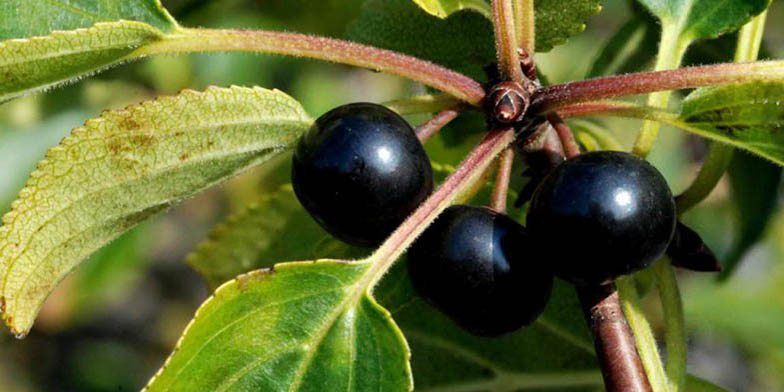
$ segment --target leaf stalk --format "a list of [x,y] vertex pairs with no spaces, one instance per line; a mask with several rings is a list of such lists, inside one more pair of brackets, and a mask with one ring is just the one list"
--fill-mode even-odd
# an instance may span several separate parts
[[258,30],[218,29],[203,29],[183,28],[157,42],[146,46],[132,53],[129,57],[138,57],[157,54],[212,52],[246,52],[276,54],[310,58],[350,65],[404,77],[448,93],[459,99],[475,106],[479,106],[484,98],[485,92],[480,83],[464,75],[424,60],[392,51],[341,40],[303,34]]

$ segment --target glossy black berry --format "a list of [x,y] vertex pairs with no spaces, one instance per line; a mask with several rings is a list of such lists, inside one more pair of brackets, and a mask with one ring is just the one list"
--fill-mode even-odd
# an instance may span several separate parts
[[295,150],[293,159],[292,182],[297,197],[310,214],[332,235],[350,244],[360,246],[377,246],[429,196],[433,187],[432,169],[427,156],[413,129],[402,117],[382,106],[369,103],[356,103],[339,107],[321,116],[299,142]]
[[643,269],[664,254],[673,236],[676,220],[675,204],[667,183],[658,170],[644,160],[627,153],[619,152],[601,151],[583,154],[564,162],[546,177],[537,189],[532,200],[527,219],[528,230],[541,247],[542,259],[549,262],[558,276],[578,284],[600,284],[608,282],[619,276]]
[[408,252],[408,268],[413,285],[419,294],[428,300],[463,328],[476,335],[495,336],[512,332],[534,321],[542,312],[549,298],[552,287],[553,274],[545,270],[541,264],[531,258],[531,242],[524,228],[512,219],[489,209],[469,206],[452,206],[444,211],[428,229],[417,239]]

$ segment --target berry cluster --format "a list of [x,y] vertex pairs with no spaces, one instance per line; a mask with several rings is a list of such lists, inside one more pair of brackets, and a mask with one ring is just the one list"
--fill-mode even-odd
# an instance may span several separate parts
[[[539,183],[534,193],[526,220],[527,228],[505,215],[488,208],[458,205],[446,209],[408,250],[408,268],[413,285],[420,294],[469,332],[479,335],[494,336],[511,332],[529,324],[541,314],[549,298],[554,275],[581,286],[607,284],[617,277],[643,269],[665,253],[675,233],[676,213],[673,197],[662,175],[646,161],[627,153],[602,151],[583,154],[562,162]],[[294,154],[292,175],[295,193],[305,208],[332,235],[350,244],[361,246],[377,246],[427,198],[433,189],[432,169],[425,152],[414,131],[402,117],[380,105],[361,103],[339,107],[320,117],[300,142]]]

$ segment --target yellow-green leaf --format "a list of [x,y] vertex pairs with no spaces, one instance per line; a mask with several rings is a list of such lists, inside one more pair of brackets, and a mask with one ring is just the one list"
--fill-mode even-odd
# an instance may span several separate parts
[[229,89],[211,88],[203,92],[186,91],[177,96],[158,99],[118,111],[105,112],[100,118],[91,120],[48,152],[5,217],[0,232],[0,275],[1,279],[0,304],[4,304],[3,318],[14,333],[24,334],[29,330],[43,301],[59,281],[83,259],[142,220],[197,192],[255,165],[288,148],[308,129],[312,121],[296,101],[279,91],[233,87]]
[[467,9],[477,11],[488,18],[492,18],[492,10],[489,4],[484,0],[412,0],[424,10],[429,13],[440,18],[445,18],[455,12]]
[[163,32],[153,27],[140,22],[118,21],[119,22],[100,23],[90,28],[55,32],[46,36],[21,39],[13,39],[0,42],[0,103],[16,97],[49,88],[77,79],[132,58],[134,50],[164,38]]
[[90,27],[97,23],[124,20],[142,22],[166,32],[172,31],[177,27],[177,23],[163,7],[160,0],[3,0],[0,4],[0,40],[16,38],[28,38],[36,36],[43,36],[59,30],[71,30]]
[[274,269],[251,272],[223,285],[200,307],[169,360],[144,390],[149,392],[180,391],[371,391],[399,392],[412,390],[408,348],[402,335],[387,311],[368,295],[365,279],[372,265],[371,261],[350,263],[328,260],[279,264]]

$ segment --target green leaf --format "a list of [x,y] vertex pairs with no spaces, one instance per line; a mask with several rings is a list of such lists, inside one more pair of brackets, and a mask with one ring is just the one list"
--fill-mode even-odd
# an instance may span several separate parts
[[473,10],[483,15],[488,19],[492,18],[492,9],[488,3],[484,0],[412,0],[429,14],[436,16],[440,18],[445,18],[456,12],[463,10]]
[[163,32],[151,26],[140,22],[120,21],[119,22],[99,23],[90,28],[65,31],[58,31],[46,36],[21,39],[13,39],[0,42],[0,85],[0,103],[16,97],[50,88],[83,77],[132,58],[134,50],[164,38]]
[[159,0],[53,0],[41,1],[19,0],[5,0],[0,3],[0,40],[16,38],[28,38],[47,35],[55,31],[70,30],[90,27],[100,22],[112,22],[121,20],[141,22],[164,32],[169,32],[177,28],[177,23],[162,6]]
[[724,33],[730,32],[738,29],[754,17],[766,9],[770,4],[771,0],[637,0],[662,21],[663,29],[674,31],[681,40],[689,41],[706,38],[714,38]]
[[274,269],[252,272],[222,286],[199,309],[174,352],[161,370],[150,382],[145,391],[225,391],[232,390],[265,391],[408,391],[413,389],[406,342],[386,310],[379,306],[367,293],[364,279],[372,264],[368,261],[352,263],[323,260],[312,262],[278,264]]
[[559,45],[565,44],[569,37],[585,31],[585,19],[601,12],[601,0],[571,0],[567,2],[560,0],[535,0],[536,52],[546,52]]
[[229,89],[211,88],[203,92],[186,91],[179,95],[132,106],[125,110],[108,112],[77,129],[58,146],[49,151],[6,216],[0,229],[0,269],[3,279],[0,303],[5,303],[3,317],[14,333],[24,334],[29,330],[41,304],[57,283],[84,258],[146,218],[197,192],[264,161],[291,146],[310,126],[312,121],[294,99],[278,91],[234,87]]
[[673,124],[703,136],[747,150],[784,166],[784,101],[784,81],[762,81],[749,83],[707,88],[696,90],[685,99],[680,119],[684,124]]
[[389,310],[407,338],[412,352],[412,365],[417,391],[454,391],[475,392],[500,390],[511,391],[545,388],[561,391],[594,390],[603,383],[597,368],[591,340],[574,288],[561,281],[556,281],[553,294],[543,315],[530,326],[512,334],[496,338],[476,337],[465,332],[416,294],[408,277],[406,263],[401,259],[388,273],[374,292],[380,303]]
[[782,176],[782,168],[779,166],[749,154],[735,154],[728,170],[731,188],[732,202],[735,207],[737,222],[735,229],[736,236],[730,251],[724,258],[722,264],[723,269],[720,276],[724,278],[731,276],[738,264],[749,249],[760,240],[773,216],[779,196],[779,187]]
[[206,241],[201,244],[195,252],[188,257],[187,262],[204,277],[213,288],[242,274],[258,269],[271,267],[282,260],[306,260],[315,258],[318,250],[320,256],[344,257],[346,247],[330,241],[330,237],[299,204],[289,184],[276,192],[266,196],[260,201],[246,210],[229,218],[226,222],[213,229]]
[[685,392],[728,392],[724,389],[708,381],[698,377],[689,374],[686,379]]

